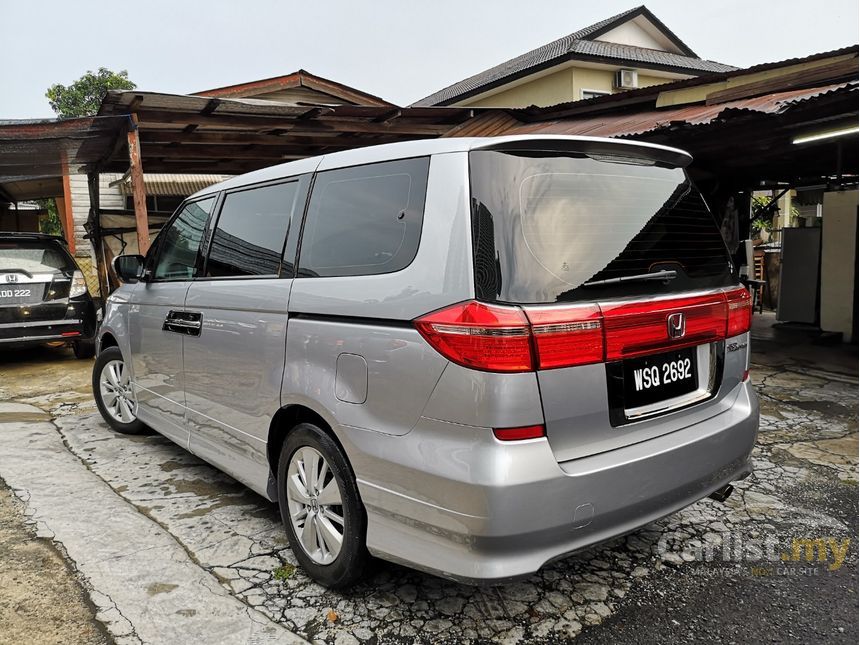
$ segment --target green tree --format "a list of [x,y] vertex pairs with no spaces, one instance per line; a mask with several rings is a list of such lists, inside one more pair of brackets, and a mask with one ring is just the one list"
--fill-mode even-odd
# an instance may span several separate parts
[[128,79],[128,74],[125,70],[114,72],[101,66],[96,73],[89,71],[70,85],[55,84],[48,88],[46,95],[54,112],[64,118],[72,117],[89,116],[97,113],[102,100],[108,91],[113,89],[122,90],[136,89],[136,85]]
[[39,219],[39,224],[40,232],[53,235],[63,235],[63,231],[55,199],[40,199],[36,200],[40,207],[46,211]]

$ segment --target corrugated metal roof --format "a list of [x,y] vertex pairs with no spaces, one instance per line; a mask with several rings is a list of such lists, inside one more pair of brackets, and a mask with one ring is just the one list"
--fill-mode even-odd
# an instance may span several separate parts
[[[445,104],[503,83],[565,58],[608,58],[638,62],[648,66],[700,72],[725,72],[736,68],[729,65],[700,59],[661,22],[644,7],[640,6],[594,24],[455,83],[415,102],[412,106],[427,106]],[[590,40],[608,28],[637,16],[645,15],[656,24],[684,51],[692,55],[684,55],[632,46],[600,41]]]
[[[854,81],[815,88],[786,91],[713,105],[700,104],[619,114],[607,114],[522,124],[493,134],[554,134],[620,137],[646,134],[681,123],[694,126],[711,124],[734,113],[744,112],[770,114],[779,114],[798,104],[829,94],[839,92],[846,93],[857,92],[858,83]],[[477,119],[469,123],[475,126]]]
[[[212,185],[228,179],[231,175],[203,174],[178,174],[144,173],[144,179],[145,191],[147,195],[177,196],[188,196]],[[120,190],[123,195],[132,195],[131,181],[129,176],[125,176],[118,182]]]

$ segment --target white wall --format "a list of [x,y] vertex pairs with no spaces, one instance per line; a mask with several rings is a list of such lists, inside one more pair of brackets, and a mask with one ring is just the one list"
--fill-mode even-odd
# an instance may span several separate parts
[[842,332],[844,342],[853,342],[853,315],[856,303],[855,278],[857,261],[858,190],[839,192],[828,192],[824,194],[822,222],[821,296],[821,309],[820,322],[822,330],[830,332]]
[[[90,203],[86,175],[70,175],[70,182],[76,254],[92,254],[92,246],[89,240],[83,239],[86,232],[84,226],[89,216]],[[120,174],[105,173],[100,175],[100,207],[105,208],[125,208],[125,200],[118,186],[110,187],[110,183],[120,178]]]

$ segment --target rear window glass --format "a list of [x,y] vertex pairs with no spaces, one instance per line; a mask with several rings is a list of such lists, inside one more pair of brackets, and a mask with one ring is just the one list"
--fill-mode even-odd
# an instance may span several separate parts
[[70,257],[53,243],[20,241],[0,242],[0,271],[11,271],[18,270],[29,273],[45,273],[59,271],[70,272],[75,269]]
[[[718,227],[694,186],[690,183],[683,170],[605,157],[596,159],[574,153],[474,151],[470,155],[476,293],[481,300],[518,303],[542,303],[589,300],[626,295],[653,294],[728,285],[732,283],[730,259]],[[675,271],[673,280],[615,283],[611,280],[659,271]]]
[[299,276],[347,276],[389,273],[403,269],[411,263],[417,253],[421,232],[430,158],[424,157],[321,172],[316,176],[303,233],[299,261]]

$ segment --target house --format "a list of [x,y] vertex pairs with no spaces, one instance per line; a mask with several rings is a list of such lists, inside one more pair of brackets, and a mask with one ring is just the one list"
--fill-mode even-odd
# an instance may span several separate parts
[[737,69],[729,65],[702,59],[645,6],[639,6],[589,26],[453,84],[414,103],[415,106],[451,106],[524,108],[532,105],[547,106],[715,73]]

